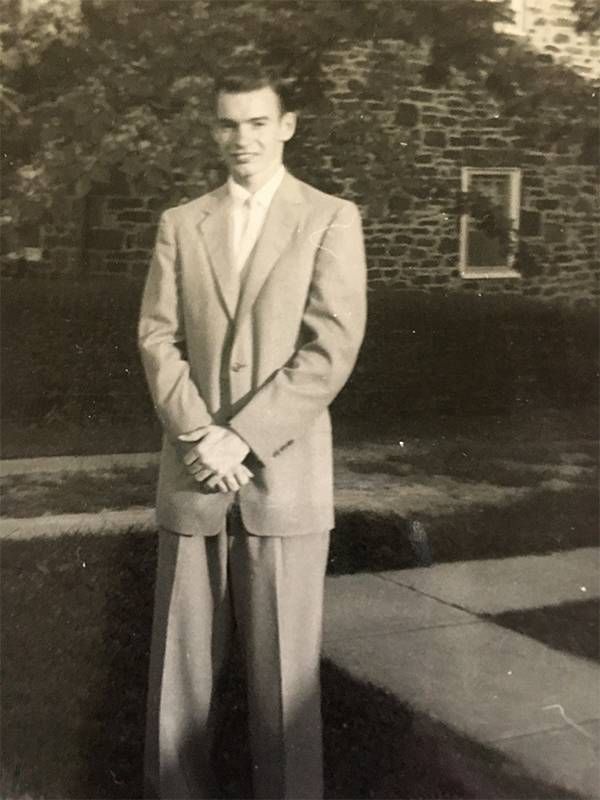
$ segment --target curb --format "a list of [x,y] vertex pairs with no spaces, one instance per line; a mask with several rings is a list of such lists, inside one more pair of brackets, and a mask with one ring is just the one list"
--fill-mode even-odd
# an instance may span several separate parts
[[116,467],[125,468],[132,467],[139,468],[158,464],[160,454],[156,452],[149,453],[134,453],[80,456],[59,456],[35,458],[11,459],[0,460],[0,476],[4,476],[37,473],[75,472],[80,471],[109,470]]
[[71,534],[122,534],[126,529],[135,528],[139,532],[145,532],[156,528],[154,508],[133,508],[119,511],[104,511],[89,513],[50,515],[32,518],[8,518],[0,519],[0,540],[28,539],[42,536],[51,538]]

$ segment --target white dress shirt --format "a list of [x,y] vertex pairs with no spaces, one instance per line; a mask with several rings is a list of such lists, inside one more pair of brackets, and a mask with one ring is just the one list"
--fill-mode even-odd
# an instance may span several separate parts
[[229,227],[230,249],[233,264],[238,273],[242,271],[256,243],[262,229],[269,208],[273,198],[285,174],[285,169],[282,164],[269,181],[253,194],[236,182],[231,176],[228,180],[228,188],[230,196],[230,223]]

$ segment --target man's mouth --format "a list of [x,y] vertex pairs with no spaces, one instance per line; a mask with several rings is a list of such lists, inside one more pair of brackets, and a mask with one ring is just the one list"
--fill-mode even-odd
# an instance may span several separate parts
[[232,157],[237,161],[243,163],[250,160],[255,157],[254,153],[239,151],[241,152],[233,152]]

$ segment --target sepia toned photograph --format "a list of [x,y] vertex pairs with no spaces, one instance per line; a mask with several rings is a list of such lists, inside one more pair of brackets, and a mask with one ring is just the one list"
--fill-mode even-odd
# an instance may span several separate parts
[[597,0],[0,0],[1,112],[0,259],[1,359],[0,544],[1,796],[7,800],[590,800],[600,797],[600,502],[599,490],[600,4]]

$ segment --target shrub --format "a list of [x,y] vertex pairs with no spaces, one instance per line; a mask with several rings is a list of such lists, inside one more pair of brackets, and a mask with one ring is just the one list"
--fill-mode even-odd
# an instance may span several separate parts
[[72,279],[44,280],[5,281],[2,293],[2,354],[3,418],[22,421],[63,420],[84,423],[153,416],[153,410],[148,397],[136,345],[136,324],[141,294],[140,284],[116,279],[79,282]]
[[[569,407],[595,401],[597,380],[597,341],[594,311],[545,306],[509,296],[434,295],[377,290],[370,293],[369,328],[355,372],[334,406],[339,415],[369,414],[384,420],[401,412],[480,413],[509,411],[521,406]],[[22,422],[62,420],[82,424],[155,418],[136,348],[136,324],[141,294],[140,283],[114,278],[105,280],[39,279],[4,281],[2,296],[2,356],[3,418]]]
[[576,309],[544,305],[509,295],[491,295],[484,297],[463,294],[435,295],[377,290],[369,294],[369,319],[366,337],[354,374],[336,404],[337,409],[359,412],[378,408],[383,416],[405,410],[449,413],[506,412],[522,406],[567,407],[596,401],[598,342],[594,309]]

